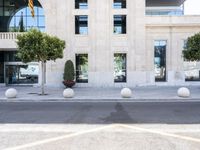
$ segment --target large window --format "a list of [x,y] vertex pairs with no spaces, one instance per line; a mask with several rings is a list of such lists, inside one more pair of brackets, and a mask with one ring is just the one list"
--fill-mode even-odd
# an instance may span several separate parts
[[156,40],[154,43],[154,61],[155,77],[155,81],[166,81],[166,50],[167,42],[164,40]]
[[126,34],[126,15],[114,15],[114,34]]
[[126,82],[126,54],[121,53],[118,53],[114,54],[114,82]]
[[87,83],[88,81],[88,54],[76,54],[76,81],[79,83]]
[[126,0],[114,0],[113,7],[116,9],[126,8]]
[[75,34],[79,34],[86,35],[88,34],[88,16],[84,15],[80,15],[82,16],[75,16]]
[[44,15],[42,7],[38,0],[34,0],[33,2],[34,2],[35,17],[34,20],[31,16],[30,10],[28,7],[28,0],[0,0],[0,32],[8,32],[12,31],[13,32],[26,31],[32,27],[34,27],[38,28],[42,31],[44,31],[45,26],[44,23]]
[[[185,81],[200,81],[200,68],[199,70],[200,66],[200,62],[198,61],[188,61],[184,60],[184,67],[185,77]],[[184,40],[184,44],[183,48],[185,49],[187,45],[187,40]]]
[[39,66],[38,63],[34,63],[24,64],[16,57],[16,51],[1,51],[0,54],[0,83],[13,84],[33,84],[38,83],[39,70]]
[[75,9],[87,9],[88,8],[88,4],[87,0],[75,0]]
[[20,32],[26,31],[32,28],[37,28],[41,31],[44,31],[45,29],[45,20],[43,8],[39,7],[34,7],[35,15],[34,19],[31,15],[30,9],[27,7],[18,11],[12,18],[10,22],[9,29],[9,30],[13,32],[22,31]]
[[7,65],[5,66],[6,74],[6,84],[33,84],[38,83],[39,67],[39,65],[37,64],[26,64],[22,65]]

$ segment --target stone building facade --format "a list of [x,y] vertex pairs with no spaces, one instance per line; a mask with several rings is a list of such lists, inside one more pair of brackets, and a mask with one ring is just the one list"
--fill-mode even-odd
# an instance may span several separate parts
[[[159,85],[188,85],[199,84],[200,79],[199,74],[200,66],[198,62],[185,62],[182,57],[182,51],[188,37],[200,32],[200,16],[188,16],[184,15],[184,0],[169,0],[166,2],[159,0],[80,0],[65,0],[61,1],[49,0],[39,0],[40,5],[43,9],[45,18],[45,32],[57,36],[66,41],[66,48],[64,52],[64,58],[60,59],[55,62],[48,62],[46,68],[46,82],[47,86],[62,86],[62,80],[65,61],[70,59],[75,63],[77,86],[86,87],[109,87],[136,86]],[[0,32],[0,51],[16,51],[15,37],[13,36],[18,33],[4,32]],[[4,61],[3,77],[2,84],[8,82],[6,79],[6,66]],[[40,82],[40,73],[37,81]]]

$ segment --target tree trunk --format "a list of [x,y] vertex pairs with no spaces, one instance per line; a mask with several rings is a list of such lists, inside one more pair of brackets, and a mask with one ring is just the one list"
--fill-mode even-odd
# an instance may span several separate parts
[[42,91],[41,95],[45,95],[44,87],[45,73],[45,63],[46,62],[42,61],[41,62],[42,76],[41,90]]

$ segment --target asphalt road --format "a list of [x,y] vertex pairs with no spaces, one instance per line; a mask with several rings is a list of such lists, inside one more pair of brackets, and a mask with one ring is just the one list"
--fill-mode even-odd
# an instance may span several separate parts
[[123,103],[113,102],[97,102],[93,103],[65,102],[52,102],[48,103],[16,102],[2,102],[0,105],[0,149],[4,150],[78,150],[152,150],[200,150],[200,103],[194,102],[156,103],[145,103],[141,102],[139,103],[127,102]]
[[44,124],[61,124],[65,123],[70,124],[99,124],[122,123],[144,123],[179,124],[195,124],[200,123],[200,102],[192,102],[188,103],[178,102],[173,103],[169,102],[165,103],[152,103],[154,102],[148,103],[134,103],[128,102],[124,103],[110,102],[81,103],[77,102],[49,102],[51,103],[43,102],[45,103],[39,102],[40,103],[32,102],[14,103],[2,102],[0,105],[0,123],[23,123],[27,124],[31,123]]

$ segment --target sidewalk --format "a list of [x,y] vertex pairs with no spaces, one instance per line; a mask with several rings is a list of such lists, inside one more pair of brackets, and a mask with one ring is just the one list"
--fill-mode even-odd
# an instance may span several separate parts
[[[67,99],[63,98],[62,93],[64,89],[62,88],[45,88],[47,95],[43,96],[37,94],[41,92],[39,87],[21,86],[12,87],[14,86],[11,87],[0,87],[0,101],[19,101],[30,102],[57,101],[75,101],[79,102],[90,101],[99,101],[130,101],[149,102],[153,101],[158,102],[166,102],[171,101],[169,102],[184,101],[199,101],[200,103],[200,86],[193,86],[187,87],[190,89],[191,95],[189,98],[181,98],[177,96],[177,89],[180,87],[170,86],[155,86],[139,87],[131,88],[133,93],[133,94],[132,98],[126,99],[121,98],[120,92],[122,88],[87,88],[79,87],[73,88],[75,93],[75,97],[73,98]],[[5,91],[9,88],[13,88],[17,89],[18,93],[18,94],[17,98],[13,99],[6,99],[5,95]]]

